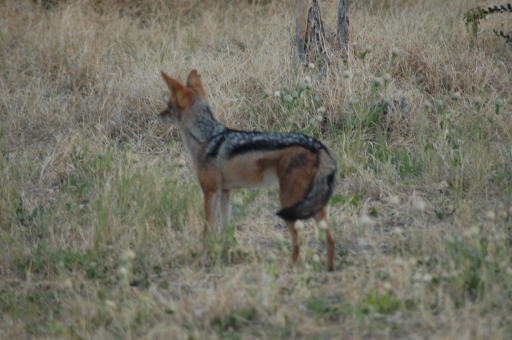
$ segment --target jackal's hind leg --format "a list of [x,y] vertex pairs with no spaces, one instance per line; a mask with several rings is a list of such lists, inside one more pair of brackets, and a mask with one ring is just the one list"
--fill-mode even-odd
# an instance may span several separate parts
[[300,246],[302,242],[302,238],[301,236],[296,229],[295,230],[294,223],[296,221],[290,221],[286,220],[286,225],[287,225],[291,235],[292,243],[292,265],[293,267],[296,263],[298,259],[300,251]]
[[[282,209],[283,208],[291,207],[305,197],[311,183],[313,177],[309,170],[310,167],[305,165],[308,160],[306,157],[304,160],[300,161],[289,162],[284,166],[285,170],[279,175],[279,196]],[[294,226],[296,219],[291,220],[285,220],[291,235],[292,241],[292,265],[295,265],[298,259],[302,240],[300,233],[296,230]]]
[[318,225],[323,221],[325,222],[327,227],[326,232],[327,254],[327,261],[328,271],[334,271],[334,258],[335,244],[334,239],[329,226],[328,215],[327,207],[323,207],[314,217],[315,221]]

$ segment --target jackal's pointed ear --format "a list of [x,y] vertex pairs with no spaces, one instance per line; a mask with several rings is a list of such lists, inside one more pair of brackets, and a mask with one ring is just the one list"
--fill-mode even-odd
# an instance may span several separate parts
[[174,79],[165,73],[166,72],[160,71],[163,77],[168,86],[171,93],[171,103],[175,106],[182,110],[186,109],[192,106],[194,94],[192,90],[188,88],[180,82]]
[[190,73],[187,79],[187,87],[191,89],[196,93],[205,99],[206,99],[206,93],[203,87],[202,81],[200,76],[197,70],[193,69]]

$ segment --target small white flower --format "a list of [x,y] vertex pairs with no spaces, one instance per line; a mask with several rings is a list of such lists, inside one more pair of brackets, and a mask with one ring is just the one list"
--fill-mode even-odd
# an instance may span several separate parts
[[280,91],[275,91],[274,93],[274,97],[280,97],[281,96]]
[[285,240],[283,234],[280,232],[276,232],[275,239],[276,237],[276,241],[280,242],[278,243],[283,243]]
[[399,266],[403,266],[405,263],[402,258],[398,257],[396,259],[395,257],[394,263]]
[[473,226],[469,228],[468,231],[469,232],[471,236],[478,235],[480,230],[479,229],[477,226]]
[[243,201],[242,197],[239,196],[235,196],[233,199],[232,204],[233,202],[233,206],[237,207],[241,207],[243,205]]
[[325,107],[322,106],[318,108],[317,111],[318,113],[322,113],[321,114],[326,112],[326,111]]
[[68,278],[63,281],[62,286],[67,289],[71,289],[73,288],[73,284],[71,280]]
[[456,101],[459,101],[461,99],[461,95],[460,92],[457,91],[452,94],[452,99]]
[[204,308],[194,308],[193,311],[195,317],[200,318],[201,318],[205,310]]
[[425,211],[426,205],[422,199],[421,198],[417,198],[419,199],[416,199],[413,205],[413,211],[420,213],[421,213]]
[[273,95],[273,94],[272,90],[268,89],[265,89],[264,94],[269,97]]
[[422,278],[422,281],[427,282],[427,283],[432,281],[433,278],[432,275],[428,274],[424,274]]
[[469,228],[465,230],[464,229],[463,235],[467,237],[471,237],[479,234],[479,228],[477,226],[473,226]]
[[286,103],[291,103],[293,101],[293,97],[291,95],[287,94],[288,95],[283,96],[283,101],[288,102]]
[[385,73],[387,74],[384,74],[383,79],[385,82],[390,82],[391,80],[391,75],[389,73]]
[[110,308],[114,309],[116,308],[116,304],[115,302],[110,300],[106,300],[105,303],[106,306]]
[[483,101],[481,96],[480,95],[476,95],[473,99],[473,104],[476,106],[481,106]]
[[397,56],[400,54],[400,49],[396,48],[398,47],[393,47],[391,50],[392,55]]
[[315,117],[315,120],[320,123],[321,122],[323,121],[323,117],[320,115],[319,115]]
[[391,195],[389,198],[389,203],[394,206],[398,206],[400,204],[400,200],[398,196],[394,195]]
[[360,216],[358,220],[358,226],[361,227],[366,227],[371,225],[372,224],[372,220],[368,215],[364,214],[365,215]]
[[186,165],[186,161],[184,157],[182,156],[180,156],[176,161],[176,166],[179,167],[184,167]]
[[312,258],[312,262],[314,263],[318,263],[320,262],[320,258],[318,254],[313,254]]
[[296,231],[300,232],[304,230],[304,224],[301,220],[297,220],[294,224],[294,227]]
[[119,267],[118,270],[119,275],[124,277],[128,275],[128,271],[126,267]]
[[344,71],[342,75],[344,77],[342,78],[349,79],[351,77],[351,73],[348,71]]
[[328,226],[326,221],[325,220],[321,220],[318,224],[318,226],[319,230],[324,231],[328,229]]
[[304,79],[304,80],[307,84],[311,83],[311,78],[308,76],[307,75]]
[[308,66],[309,69],[314,69],[315,67],[316,66],[312,63],[309,63]]
[[485,212],[485,215],[486,219],[490,220],[494,220],[495,219],[495,215],[494,211],[490,210],[489,210]]
[[404,231],[400,228],[398,227],[394,227],[396,228],[393,228],[392,233],[395,235],[401,235],[403,232]]
[[122,259],[126,261],[135,259],[136,257],[136,253],[132,250],[130,249],[126,251],[122,254]]

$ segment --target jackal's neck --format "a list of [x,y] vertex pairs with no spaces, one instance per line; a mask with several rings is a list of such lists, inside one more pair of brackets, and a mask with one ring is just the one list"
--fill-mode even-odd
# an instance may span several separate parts
[[204,143],[220,133],[222,133],[226,128],[217,121],[213,115],[208,105],[204,105],[198,110],[193,110],[189,118],[186,122],[184,128],[187,131],[183,131],[183,132],[190,135],[195,141],[200,143]]

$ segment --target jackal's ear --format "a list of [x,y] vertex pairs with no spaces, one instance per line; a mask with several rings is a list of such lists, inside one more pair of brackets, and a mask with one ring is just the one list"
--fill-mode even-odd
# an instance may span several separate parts
[[192,106],[194,93],[193,91],[178,81],[169,76],[165,72],[161,71],[163,77],[168,86],[171,93],[171,103],[179,109],[182,110],[188,109]]
[[193,69],[190,73],[187,79],[187,87],[191,89],[203,98],[206,99],[206,93],[203,87],[202,81],[200,76],[197,70]]

